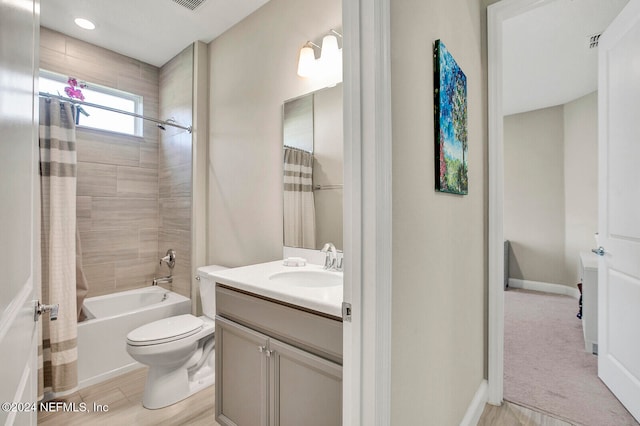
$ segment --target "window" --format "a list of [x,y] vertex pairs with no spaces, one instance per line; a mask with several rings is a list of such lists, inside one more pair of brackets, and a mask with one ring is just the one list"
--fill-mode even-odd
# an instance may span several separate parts
[[[143,128],[142,119],[90,106],[82,105],[82,109],[89,115],[79,114],[78,126],[127,134],[137,136],[143,136]],[[86,102],[142,115],[143,111],[143,97],[137,95],[87,82],[87,87],[81,89]],[[40,69],[39,84],[39,91],[56,95],[66,96],[65,89],[69,77]]]

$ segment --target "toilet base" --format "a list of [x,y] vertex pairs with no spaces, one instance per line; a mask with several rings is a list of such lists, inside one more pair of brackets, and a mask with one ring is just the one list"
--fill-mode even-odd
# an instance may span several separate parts
[[163,371],[160,367],[154,368],[152,366],[149,370],[145,386],[142,404],[146,409],[160,409],[175,404],[208,387],[214,385],[215,381],[214,371],[208,366],[203,366],[200,370],[190,378],[186,368],[172,371]]
[[213,385],[215,381],[215,363],[214,338],[201,342],[202,347],[193,355],[191,359],[178,368],[169,368],[161,366],[150,366],[147,376],[142,404],[146,409],[160,409],[175,404],[208,387]]

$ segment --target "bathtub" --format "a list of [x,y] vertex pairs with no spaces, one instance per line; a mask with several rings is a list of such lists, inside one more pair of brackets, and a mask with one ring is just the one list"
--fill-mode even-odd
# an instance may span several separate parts
[[142,366],[131,358],[126,351],[126,335],[132,330],[142,325],[162,318],[191,312],[191,300],[176,293],[154,286],[85,299],[83,309],[87,317],[85,321],[78,323],[78,387],[83,388],[98,383]]

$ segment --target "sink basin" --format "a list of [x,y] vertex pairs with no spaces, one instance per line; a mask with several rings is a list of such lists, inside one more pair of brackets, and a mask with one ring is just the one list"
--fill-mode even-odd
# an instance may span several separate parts
[[329,287],[338,286],[343,284],[343,277],[341,273],[321,270],[295,270],[276,273],[269,277],[270,280],[294,286],[303,287]]

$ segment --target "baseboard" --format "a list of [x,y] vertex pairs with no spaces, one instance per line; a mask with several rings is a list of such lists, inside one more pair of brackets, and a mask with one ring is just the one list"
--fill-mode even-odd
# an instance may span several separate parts
[[541,282],[511,278],[509,278],[509,287],[514,288],[530,290],[556,294],[560,294],[570,296],[576,299],[580,298],[580,293],[578,289],[559,284]]
[[118,376],[138,369],[144,367],[144,365],[140,363],[134,361],[134,362],[99,375],[87,378],[88,379],[79,380],[77,388],[79,390],[102,382]]
[[480,385],[475,394],[467,410],[463,419],[460,424],[460,426],[476,426],[478,423],[481,417],[488,399],[488,384],[487,380],[483,380]]

